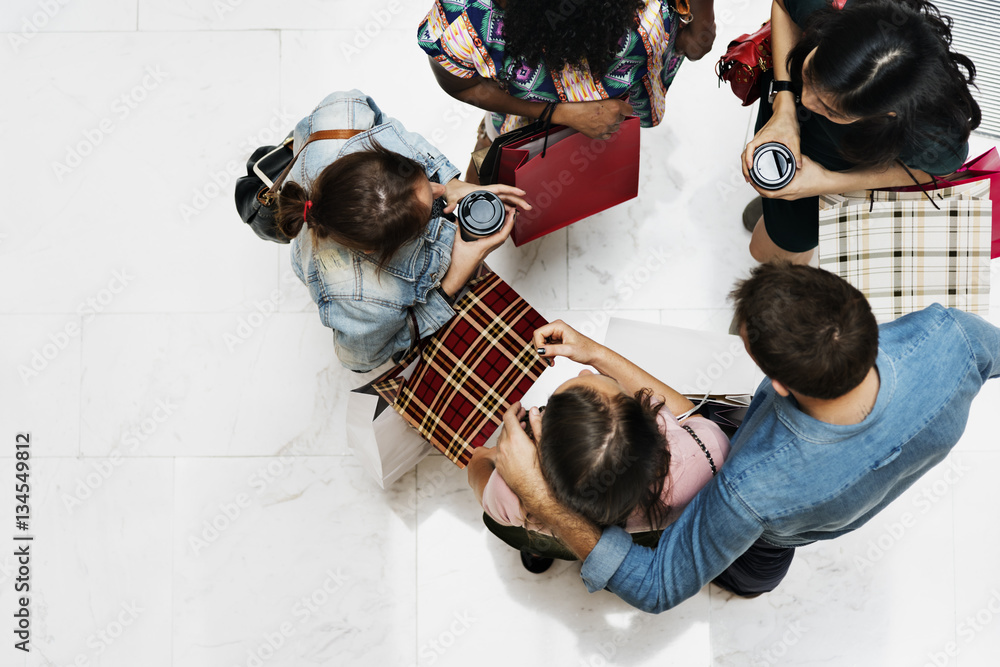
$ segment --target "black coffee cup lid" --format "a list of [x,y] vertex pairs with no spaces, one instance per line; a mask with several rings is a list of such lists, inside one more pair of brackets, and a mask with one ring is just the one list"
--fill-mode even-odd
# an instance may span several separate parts
[[459,203],[457,213],[460,225],[471,233],[478,235],[488,235],[502,228],[505,215],[505,211],[503,203],[498,196],[488,191],[475,191],[463,198]]

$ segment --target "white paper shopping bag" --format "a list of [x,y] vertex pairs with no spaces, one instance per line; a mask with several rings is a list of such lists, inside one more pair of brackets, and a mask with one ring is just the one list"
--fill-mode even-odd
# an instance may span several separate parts
[[697,402],[706,394],[716,401],[736,406],[748,405],[757,387],[765,377],[746,351],[741,339],[737,336],[614,318],[610,319],[605,344],[666,384]]
[[414,467],[433,450],[432,446],[377,394],[370,384],[351,391],[348,402],[347,433],[349,446],[365,468],[384,489]]

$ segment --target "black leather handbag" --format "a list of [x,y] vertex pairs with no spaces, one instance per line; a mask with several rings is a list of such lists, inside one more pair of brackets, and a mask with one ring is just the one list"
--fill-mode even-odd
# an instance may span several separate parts
[[297,153],[293,154],[291,133],[279,146],[262,146],[253,152],[247,163],[247,175],[237,179],[235,187],[235,203],[241,218],[262,239],[285,244],[291,240],[279,230],[276,220],[278,194],[296,159],[307,145],[316,140],[339,139],[349,139],[364,130],[327,130],[313,133],[307,139]]

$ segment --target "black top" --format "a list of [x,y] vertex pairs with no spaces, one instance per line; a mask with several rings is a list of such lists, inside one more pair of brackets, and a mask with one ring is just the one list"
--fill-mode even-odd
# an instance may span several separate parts
[[[849,126],[839,125],[800,107],[801,148],[804,153],[828,169],[841,171],[851,168],[852,164],[841,157],[838,149],[845,136],[850,130]],[[948,175],[959,168],[966,160],[969,150],[968,142],[959,143],[955,140],[948,141],[948,132],[943,128],[938,133],[942,140],[919,146],[907,147],[900,156],[900,160],[909,167],[921,170],[936,176]],[[794,22],[803,30],[814,12],[831,4],[829,0],[785,0],[785,6]],[[851,4],[851,0],[846,0],[845,5]],[[803,114],[808,117],[802,121]]]

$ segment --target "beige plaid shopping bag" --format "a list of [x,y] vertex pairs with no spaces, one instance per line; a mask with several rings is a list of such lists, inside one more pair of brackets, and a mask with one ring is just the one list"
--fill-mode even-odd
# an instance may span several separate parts
[[819,266],[845,279],[865,294],[880,324],[936,303],[985,316],[989,308],[990,251],[992,226],[992,208],[989,179],[960,185],[919,192],[865,191],[820,197],[819,234]]

